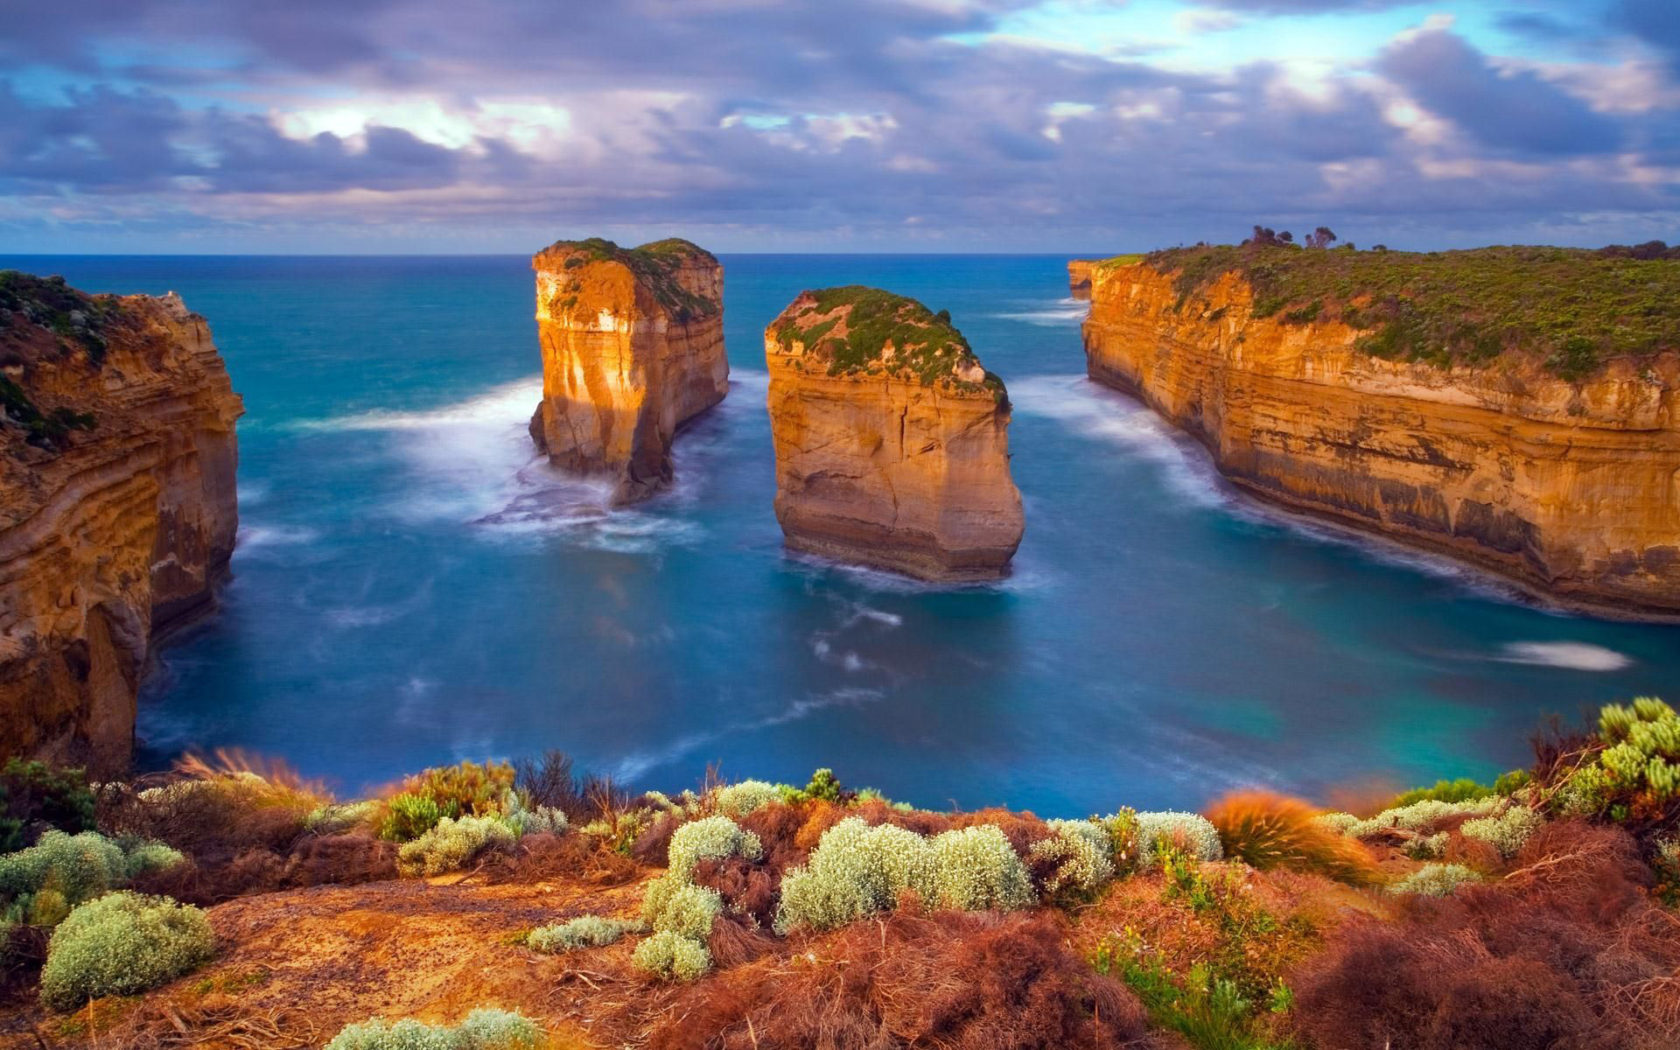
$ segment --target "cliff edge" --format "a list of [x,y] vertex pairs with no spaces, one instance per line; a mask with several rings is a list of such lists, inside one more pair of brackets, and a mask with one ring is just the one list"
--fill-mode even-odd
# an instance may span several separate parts
[[545,391],[531,422],[532,439],[551,461],[565,470],[614,480],[613,503],[631,503],[651,496],[672,481],[671,443],[680,426],[724,398],[729,380],[722,325],[722,267],[713,255],[682,239],[669,239],[626,250],[602,239],[558,242],[533,257]]
[[1002,380],[985,370],[945,312],[936,315],[914,300],[875,289],[851,286],[802,293],[766,329],[765,342],[777,480],[776,513],[789,548],[935,581],[991,580],[1004,574],[1023,534],[1022,502],[1010,474],[1007,432],[1011,408]]
[[243,411],[203,318],[188,311],[178,296],[86,296],[61,280],[0,271],[0,752],[91,763],[95,769],[113,770],[127,763],[132,749],[137,691],[155,635],[210,603],[233,550],[237,528],[235,423]]
[[1082,330],[1090,376],[1136,395],[1207,445],[1221,471],[1240,486],[1281,504],[1454,555],[1505,575],[1550,598],[1618,615],[1680,615],[1680,393],[1680,363],[1673,336],[1680,305],[1680,262],[1563,249],[1517,248],[1422,254],[1245,246],[1185,249],[1109,260],[1093,269],[1092,311]]

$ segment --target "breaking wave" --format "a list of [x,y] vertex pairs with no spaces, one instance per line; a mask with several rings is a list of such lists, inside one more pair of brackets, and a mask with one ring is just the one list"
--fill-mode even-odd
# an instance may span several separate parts
[[1634,664],[1632,658],[1608,648],[1588,643],[1574,642],[1514,642],[1503,646],[1502,654],[1494,659],[1504,662],[1590,672],[1611,672],[1621,670]]

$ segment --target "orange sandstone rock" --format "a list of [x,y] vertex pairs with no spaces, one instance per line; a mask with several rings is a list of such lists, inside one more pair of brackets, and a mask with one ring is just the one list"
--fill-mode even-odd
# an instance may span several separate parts
[[1091,299],[1092,273],[1096,260],[1072,260],[1068,262],[1070,293],[1075,300],[1087,300]]
[[1618,615],[1680,614],[1680,360],[1671,352],[1643,362],[1612,361],[1594,377],[1575,384],[1547,372],[1536,355],[1504,354],[1486,365],[1449,368],[1379,359],[1354,347],[1360,333],[1336,319],[1290,324],[1280,317],[1253,317],[1255,292],[1237,273],[1226,273],[1196,294],[1181,297],[1170,274],[1141,262],[1095,268],[1091,312],[1083,330],[1090,376],[1135,394],[1207,445],[1223,474],[1250,491],[1287,506],[1457,556],[1513,578],[1538,594]]
[[54,279],[0,272],[0,728],[0,752],[88,762],[103,772],[127,763],[132,749],[137,689],[158,633],[208,606],[233,550],[237,528],[235,423],[243,411],[205,322],[174,296],[87,296]]
[[872,289],[852,287],[802,293],[766,330],[766,355],[770,378],[768,399],[776,458],[776,513],[789,548],[939,581],[983,580],[1003,576],[1023,534],[1022,502],[1010,475],[1007,432],[1011,409],[1002,380],[986,372],[945,314],[935,315],[913,300]]
[[613,479],[615,503],[630,503],[649,497],[672,481],[671,442],[683,424],[720,401],[728,390],[728,370],[722,327],[722,267],[712,255],[684,240],[670,239],[627,250],[599,238],[578,242],[558,242],[535,256],[537,314],[543,362],[544,394],[530,425],[533,439],[555,464],[569,471]]

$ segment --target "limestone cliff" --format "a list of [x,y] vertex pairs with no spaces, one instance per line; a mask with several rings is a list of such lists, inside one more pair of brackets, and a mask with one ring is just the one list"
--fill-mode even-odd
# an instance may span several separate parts
[[[1222,472],[1242,487],[1279,503],[1465,558],[1562,601],[1623,615],[1680,613],[1680,364],[1659,330],[1632,352],[1592,357],[1593,340],[1571,335],[1549,357],[1524,319],[1586,284],[1599,281],[1602,302],[1614,302],[1620,270],[1556,276],[1526,275],[1517,256],[1502,275],[1481,268],[1487,260],[1417,256],[1406,263],[1413,273],[1376,296],[1363,290],[1381,259],[1351,263],[1320,250],[1313,264],[1343,276],[1319,285],[1320,299],[1287,282],[1289,256],[1259,264],[1254,280],[1274,282],[1262,297],[1248,275],[1202,254],[1163,260],[1121,259],[1093,271],[1093,307],[1082,331],[1092,378],[1134,393],[1206,444]],[[1421,301],[1409,291],[1439,266],[1454,265],[1477,292],[1460,300]],[[1502,303],[1496,285],[1526,297],[1478,329]],[[1622,290],[1628,297],[1648,296],[1641,276]],[[1604,332],[1627,334],[1612,312]]]
[[1067,264],[1071,297],[1077,300],[1087,300],[1091,299],[1092,275],[1096,260],[1071,260]]
[[86,296],[58,280],[0,271],[0,751],[88,762],[101,771],[125,765],[132,749],[137,690],[157,634],[213,601],[213,588],[228,563],[237,533],[235,422],[243,411],[203,318],[188,311],[177,296]]
[[728,370],[722,326],[722,267],[712,255],[686,241],[671,238],[625,251],[609,241],[595,240],[559,242],[535,256],[537,310],[545,390],[530,427],[533,439],[557,466],[576,473],[608,477],[615,483],[613,502],[630,503],[650,496],[672,481],[671,442],[683,424],[719,402],[728,390]]
[[777,474],[776,513],[789,548],[933,580],[956,581],[990,579],[1004,575],[1023,533],[1022,501],[1010,475],[1007,432],[1011,409],[1002,381],[984,369],[945,313],[936,316],[916,301],[873,289],[849,287],[802,293],[766,330],[769,400]]

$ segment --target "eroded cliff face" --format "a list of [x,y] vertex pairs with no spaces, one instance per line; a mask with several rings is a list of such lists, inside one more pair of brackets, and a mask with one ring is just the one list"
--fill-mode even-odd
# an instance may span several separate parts
[[1095,268],[1091,312],[1082,330],[1091,377],[1135,394],[1206,444],[1223,473],[1250,491],[1289,506],[1465,558],[1515,579],[1541,594],[1613,614],[1678,614],[1680,604],[1680,359],[1668,352],[1636,364],[1617,359],[1580,384],[1549,374],[1536,355],[1506,354],[1485,365],[1447,368],[1379,359],[1354,347],[1361,333],[1338,321],[1299,322],[1253,316],[1254,291],[1237,273],[1227,273],[1194,295],[1180,296],[1171,275],[1139,263]]
[[132,749],[137,690],[156,637],[208,605],[233,550],[237,528],[235,423],[243,410],[203,318],[188,311],[177,296],[84,296],[59,282],[0,272],[0,615],[0,752],[85,762],[104,772],[126,765]]
[[1068,264],[1070,293],[1072,298],[1079,300],[1087,300],[1091,299],[1092,281],[1092,273],[1097,261],[1089,260],[1070,260]]
[[686,241],[668,240],[625,251],[606,241],[560,242],[535,256],[537,312],[543,364],[544,394],[531,423],[532,438],[556,465],[574,473],[607,477],[614,482],[613,502],[624,504],[647,498],[672,481],[671,442],[682,425],[719,402],[728,391],[728,369],[722,326],[722,267],[712,255]]
[[[775,510],[789,548],[941,582],[993,579],[1004,575],[1023,534],[1022,502],[1009,472],[1008,429],[1011,408],[1002,382],[984,370],[955,330],[914,301],[865,288],[802,293],[767,329],[765,343],[777,481]],[[895,319],[863,321],[860,313],[872,305],[900,312]],[[860,301],[857,293],[883,298]]]

